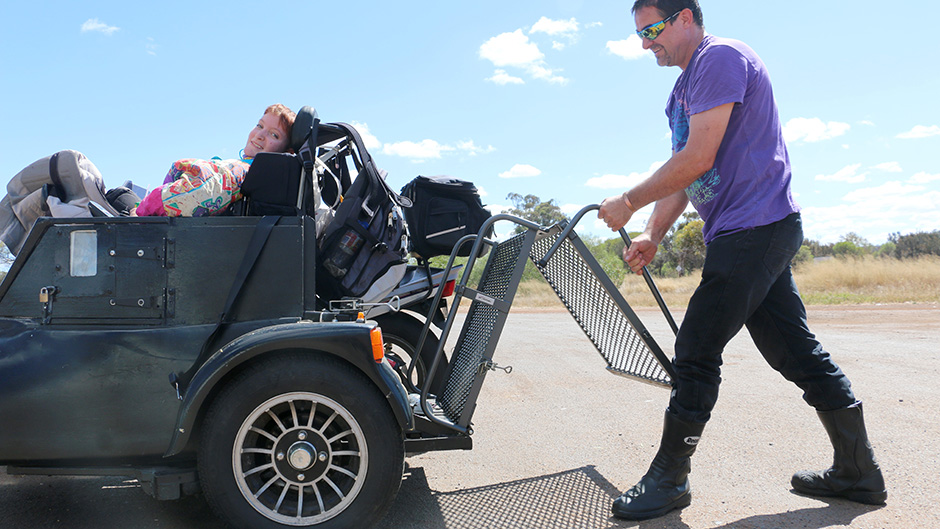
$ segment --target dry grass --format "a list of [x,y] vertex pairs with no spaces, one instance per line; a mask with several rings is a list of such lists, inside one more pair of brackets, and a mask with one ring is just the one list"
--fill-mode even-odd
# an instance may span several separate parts
[[[899,260],[868,257],[862,259],[834,259],[803,264],[795,269],[796,282],[807,305],[863,304],[885,303],[940,303],[940,257],[924,257],[917,259]],[[676,309],[685,308],[701,277],[697,274],[679,278],[656,278],[655,283],[669,308]],[[561,308],[560,303],[551,288],[542,280],[521,283],[513,305],[530,308]],[[629,274],[619,288],[630,306],[656,306],[655,301],[642,277]]]
[[881,259],[870,257],[862,259],[832,259],[825,261],[808,263],[796,269],[795,276],[805,302],[812,305],[827,305],[849,303],[875,303],[940,302],[940,258],[931,256],[905,260]]

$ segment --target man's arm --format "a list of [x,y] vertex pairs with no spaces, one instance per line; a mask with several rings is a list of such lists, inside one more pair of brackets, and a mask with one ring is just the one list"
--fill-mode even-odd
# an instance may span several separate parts
[[715,159],[725,133],[734,103],[728,103],[691,116],[689,138],[684,149],[676,153],[650,177],[622,195],[607,198],[603,201],[598,217],[604,220],[611,229],[615,231],[626,225],[635,211],[649,204],[674,195],[686,188],[708,171],[714,167]]
[[688,203],[688,197],[683,189],[671,195],[659,200],[655,204],[654,209],[643,233],[632,239],[630,246],[623,249],[622,258],[631,268],[634,273],[641,274],[643,267],[651,263],[658,249],[658,245],[663,239],[668,231],[685,209]]

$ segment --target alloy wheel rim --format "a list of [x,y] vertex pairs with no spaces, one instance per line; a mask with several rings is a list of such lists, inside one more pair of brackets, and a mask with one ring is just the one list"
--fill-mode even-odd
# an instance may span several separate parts
[[239,428],[232,452],[232,466],[239,489],[246,501],[258,512],[269,519],[286,525],[303,526],[321,523],[340,514],[355,500],[361,490],[368,468],[368,450],[361,426],[346,408],[330,398],[312,392],[294,392],[280,395],[267,400],[252,411]]

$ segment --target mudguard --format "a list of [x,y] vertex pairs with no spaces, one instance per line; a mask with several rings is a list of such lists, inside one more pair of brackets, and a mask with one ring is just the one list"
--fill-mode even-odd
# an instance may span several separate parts
[[413,412],[408,403],[407,394],[398,377],[387,362],[376,363],[371,353],[370,332],[375,323],[335,322],[323,323],[304,320],[295,323],[274,325],[253,331],[237,338],[217,351],[198,369],[185,392],[181,396],[182,401],[172,439],[164,457],[170,457],[179,454],[186,446],[192,433],[196,419],[211,393],[231,373],[244,363],[268,354],[276,354],[279,350],[308,351],[312,354],[327,354],[347,361],[368,376],[386,398],[399,424],[405,432],[414,428]]

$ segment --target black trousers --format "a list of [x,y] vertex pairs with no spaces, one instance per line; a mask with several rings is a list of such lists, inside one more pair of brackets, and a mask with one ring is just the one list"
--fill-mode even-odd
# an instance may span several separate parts
[[[745,325],[757,348],[772,367],[803,390],[803,400],[821,412],[848,406],[856,402],[850,382],[808,328],[805,309],[792,276],[791,261],[802,244],[803,236],[800,213],[794,213],[782,220],[766,226],[717,237],[708,245],[701,281],[691,299],[676,339],[674,364],[677,374],[675,388],[670,399],[670,409],[685,421],[706,423],[717,401],[723,348]],[[768,405],[775,395],[767,395]]]

